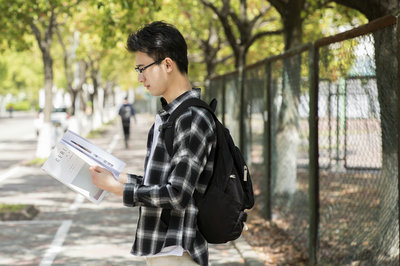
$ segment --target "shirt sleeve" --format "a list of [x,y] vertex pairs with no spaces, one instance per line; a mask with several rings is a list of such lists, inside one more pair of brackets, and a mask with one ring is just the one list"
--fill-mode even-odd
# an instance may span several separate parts
[[133,184],[140,184],[138,185],[142,184],[143,180],[143,177],[141,176],[136,175],[132,174],[127,173],[129,174],[127,174],[128,178],[128,182],[126,183]]
[[184,209],[189,203],[191,199],[198,180],[207,162],[208,157],[212,149],[213,144],[216,143],[215,124],[211,115],[205,110],[196,108],[196,113],[192,107],[191,109],[176,120],[173,150],[173,154],[170,162],[171,164],[170,172],[167,184],[151,185],[125,184],[123,197],[125,206],[147,206],[158,207],[166,209]]

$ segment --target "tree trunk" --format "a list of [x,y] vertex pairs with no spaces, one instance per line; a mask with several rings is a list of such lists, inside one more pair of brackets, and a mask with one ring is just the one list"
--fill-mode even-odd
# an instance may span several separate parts
[[[63,40],[60,30],[56,27],[56,32],[64,54],[63,58],[65,78],[66,78],[68,91],[72,99],[72,103],[70,112],[71,116],[74,116],[76,111],[76,106],[77,94],[81,93],[83,84],[86,82],[86,70],[87,66],[85,61],[81,60],[73,62],[76,57],[76,50],[79,44],[79,32],[75,31],[73,39],[74,41],[69,52]],[[74,69],[74,65],[75,67],[75,72]]]
[[398,180],[398,127],[399,120],[398,107],[399,88],[398,79],[398,64],[396,56],[398,50],[395,27],[390,27],[379,31],[374,34],[375,48],[376,72],[378,91],[378,98],[381,110],[382,150],[383,155],[382,162],[382,169],[379,188],[381,200],[380,205],[381,214],[379,216],[378,229],[374,243],[378,243],[377,248],[378,255],[385,255],[388,260],[393,259],[399,253],[399,232],[398,213],[399,209]]
[[91,70],[90,70],[92,82],[93,82],[93,92],[90,96],[90,97],[92,104],[92,128],[95,129],[99,128],[102,124],[103,119],[102,118],[102,111],[103,111],[100,104],[99,103],[99,85],[101,84],[101,80],[99,70],[97,66],[99,65],[99,62],[92,61],[91,60],[90,65]]
[[72,90],[69,91],[69,92],[71,96],[71,100],[72,104],[71,105],[71,116],[74,116],[76,113],[76,102],[78,98],[78,91]]
[[43,109],[44,121],[43,126],[39,132],[39,136],[36,153],[36,157],[43,158],[48,156],[51,150],[52,146],[54,146],[56,141],[54,138],[55,134],[51,124],[51,114],[53,107],[52,99],[53,77],[53,60],[50,52],[55,19],[53,11],[49,19],[49,23],[48,27],[44,33],[42,34],[35,24],[30,25],[33,32],[36,38],[39,47],[41,51],[44,69],[44,80],[45,102],[44,111]]
[[280,194],[292,194],[296,192],[297,164],[297,159],[299,140],[298,115],[298,108],[300,93],[300,74],[301,56],[299,55],[284,60],[284,64],[282,86],[282,102],[278,118],[278,124],[275,138],[276,144],[276,154],[277,158],[276,173],[276,186],[273,192]]
[[[399,175],[398,162],[399,150],[398,137],[399,109],[398,105],[399,101],[399,85],[398,75],[399,63],[396,56],[399,53],[398,40],[396,40],[396,32],[395,27],[390,27],[374,33],[374,41],[377,85],[378,89],[378,98],[381,114],[380,113],[382,136],[382,168],[380,180],[380,213],[378,216],[378,222],[375,233],[370,235],[371,241],[376,244],[375,253],[375,257],[380,263],[394,261],[398,262],[399,248],[399,198],[398,183]],[[376,19],[389,14],[398,15],[399,9],[399,0],[334,0],[338,3],[355,9],[366,15],[369,21]]]
[[[276,184],[273,188],[274,193],[281,194],[293,194],[296,190],[297,168],[297,159],[299,140],[298,115],[298,108],[300,93],[301,65],[301,55],[286,58],[283,63],[282,94],[282,102],[278,116],[278,123],[275,137],[273,139],[275,142],[272,156],[276,158],[272,174],[272,184]],[[281,13],[284,26],[285,51],[302,44],[302,20],[300,15],[305,1],[292,1],[285,5],[285,9]]]
[[50,54],[50,46],[49,49],[42,50],[42,55],[44,67],[44,73],[45,81],[44,79],[45,102],[45,106],[43,111],[44,117],[44,122],[39,134],[38,142],[37,146],[36,155],[39,158],[43,158],[47,157],[50,153],[52,148],[56,143],[54,131],[55,131],[51,123],[51,114],[53,106],[52,102],[53,74],[53,61]]
[[246,101],[244,97],[245,83],[245,74],[246,58],[246,54],[243,47],[240,47],[239,50],[240,50],[239,57],[237,61],[238,77],[238,85],[239,107],[239,115],[236,120],[239,121],[239,146],[243,154],[244,158],[248,158],[247,154],[246,143],[246,134],[245,123],[247,115],[246,110],[246,104],[245,106]]
[[53,60],[50,53],[50,46],[49,48],[42,51],[42,56],[44,67],[44,83],[45,99],[44,118],[44,122],[48,124],[51,120],[52,102],[53,93],[52,95],[53,81]]

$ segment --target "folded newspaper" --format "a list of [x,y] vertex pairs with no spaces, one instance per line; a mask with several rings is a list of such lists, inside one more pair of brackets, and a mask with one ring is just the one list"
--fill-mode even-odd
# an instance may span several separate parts
[[126,163],[95,145],[86,139],[73,132],[68,130],[52,151],[46,162],[43,164],[42,169],[51,176],[75,191],[81,194],[93,203],[99,204],[103,199],[107,192],[98,188],[93,184],[89,170],[90,166],[98,165],[110,171],[117,180],[121,171],[125,167]]

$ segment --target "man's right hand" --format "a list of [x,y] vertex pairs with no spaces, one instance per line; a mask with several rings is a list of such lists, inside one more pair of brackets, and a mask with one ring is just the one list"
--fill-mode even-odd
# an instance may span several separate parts
[[128,182],[128,175],[125,173],[120,173],[119,177],[118,178],[118,182],[121,182],[119,183],[124,184]]
[[111,192],[116,195],[121,196],[123,195],[123,184],[119,182],[114,178],[113,174],[106,169],[99,166],[92,166],[88,168],[91,175],[93,184],[99,188],[107,191]]

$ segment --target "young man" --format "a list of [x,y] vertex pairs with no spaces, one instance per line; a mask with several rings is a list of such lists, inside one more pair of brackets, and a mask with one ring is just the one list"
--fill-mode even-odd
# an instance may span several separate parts
[[118,183],[109,172],[99,167],[90,167],[94,185],[122,196],[124,204],[131,207],[138,206],[140,211],[135,240],[131,253],[140,256],[146,256],[147,265],[208,265],[208,249],[207,242],[197,228],[197,209],[193,195],[195,190],[199,193],[204,193],[213,169],[213,164],[216,145],[216,127],[212,116],[207,110],[196,107],[191,107],[177,119],[174,128],[173,153],[171,158],[166,149],[162,125],[167,121],[169,116],[183,101],[192,97],[200,97],[200,89],[192,89],[187,74],[188,70],[187,47],[184,38],[174,26],[161,22],[154,22],[141,29],[136,33],[129,36],[127,43],[128,50],[136,53],[136,70],[138,74],[138,79],[148,90],[152,96],[162,96],[161,100],[163,108],[157,114],[155,123],[149,132],[144,177],[133,175],[121,175]]

